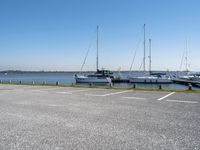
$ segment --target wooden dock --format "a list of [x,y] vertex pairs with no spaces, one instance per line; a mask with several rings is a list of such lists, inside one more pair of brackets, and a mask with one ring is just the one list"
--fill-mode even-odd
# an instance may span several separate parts
[[115,83],[129,83],[129,79],[112,79],[112,82]]
[[191,85],[200,87],[200,82],[196,81],[189,80],[177,79],[175,79],[171,80],[175,83],[186,85],[192,84]]

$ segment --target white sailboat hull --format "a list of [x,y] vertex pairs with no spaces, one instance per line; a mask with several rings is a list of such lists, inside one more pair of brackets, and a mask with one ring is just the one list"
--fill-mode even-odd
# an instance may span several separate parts
[[172,83],[172,80],[167,78],[163,78],[151,77],[131,77],[130,79],[129,77],[129,82],[132,83],[148,83],[155,84],[164,83],[162,84],[166,83],[164,84],[171,83]]
[[195,85],[200,87],[200,83],[198,84]]
[[111,81],[112,83],[111,78],[107,77],[93,77],[81,76],[77,76],[75,77],[76,83],[111,83]]

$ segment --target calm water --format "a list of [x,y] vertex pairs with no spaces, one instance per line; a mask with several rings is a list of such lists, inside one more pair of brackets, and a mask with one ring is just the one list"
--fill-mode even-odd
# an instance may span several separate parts
[[[52,73],[7,73],[9,74],[0,73],[0,80],[2,80],[4,82],[9,82],[10,80],[13,82],[17,82],[22,81],[22,83],[30,83],[33,81],[36,83],[43,84],[41,83],[45,82],[48,84],[54,84],[58,81],[61,84],[70,84],[75,83],[74,77],[75,73],[60,72],[56,73],[54,72]],[[176,84],[162,84],[163,88],[182,89],[187,89],[187,86]],[[158,88],[159,85],[153,84],[136,84],[137,88],[138,87]],[[133,84],[123,83],[115,83],[114,86],[122,86],[129,87],[133,86]],[[120,75],[124,78],[125,78],[130,74],[127,72],[122,72]],[[132,72],[131,75],[136,75],[134,76],[141,75],[143,74],[140,72]],[[116,72],[115,71],[115,75],[119,75],[120,74]],[[196,88],[199,89],[200,91],[200,88]]]

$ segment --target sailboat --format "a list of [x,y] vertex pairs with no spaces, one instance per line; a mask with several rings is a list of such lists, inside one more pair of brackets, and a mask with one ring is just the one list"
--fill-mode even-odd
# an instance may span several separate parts
[[151,61],[152,63],[151,56],[151,39],[149,39],[149,73],[147,74],[145,74],[146,70],[145,66],[146,58],[146,32],[145,34],[146,30],[146,26],[144,23],[144,52],[143,63],[143,67],[144,71],[143,69],[145,75],[143,76],[129,77],[129,82],[132,83],[143,83],[158,84],[162,84],[160,83],[165,84],[172,83],[172,81],[170,77],[165,74],[167,73],[152,73],[151,68]]
[[173,82],[177,83],[182,84],[188,85],[189,84],[200,87],[200,73],[191,73],[187,72],[187,75],[179,76],[173,79]]
[[112,72],[111,72],[108,70],[99,70],[99,59],[98,55],[99,49],[98,39],[99,39],[98,35],[99,31],[99,26],[97,26],[97,50],[96,65],[96,72],[94,74],[84,75],[77,75],[76,73],[75,77],[76,83],[111,83],[112,81],[111,79],[113,75]]
[[188,61],[188,42],[186,38],[186,49],[184,53],[183,54],[181,61],[180,69],[181,71],[183,60],[184,58],[185,60],[185,71],[180,72],[183,74],[185,75],[180,75],[180,73],[178,74],[177,78],[182,80],[195,81],[200,81],[200,74],[198,73],[194,73],[190,72],[188,66],[189,68]]
[[185,85],[189,84],[200,87],[200,73],[196,72],[193,72],[189,71],[188,58],[188,42],[186,38],[186,50],[183,54],[181,61],[180,69],[181,71],[183,60],[184,58],[185,60],[185,70],[180,72],[179,71],[177,75],[173,80],[174,82],[182,84],[187,84]]

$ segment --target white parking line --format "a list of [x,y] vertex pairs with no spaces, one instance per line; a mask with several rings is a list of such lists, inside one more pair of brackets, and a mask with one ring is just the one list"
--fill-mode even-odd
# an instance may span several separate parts
[[17,118],[15,117],[28,120],[31,120],[31,118],[20,114],[8,113],[6,114],[10,116]]
[[84,89],[80,90],[76,90],[70,91],[68,92],[74,93],[79,92],[92,91],[91,89]]
[[48,87],[50,88],[46,88],[36,89],[37,90],[43,91],[56,90],[61,89],[63,87],[58,87],[52,88],[54,87]]
[[73,94],[70,92],[55,92],[53,93],[60,94]]
[[91,96],[98,97],[102,97],[103,95],[91,94],[85,94],[85,96]]
[[168,94],[167,95],[162,97],[156,100],[160,101],[176,93],[174,92]]
[[72,94],[78,92],[91,91],[91,89],[86,89],[82,90],[76,90],[64,92],[56,92],[54,93],[61,94]]
[[[27,89],[27,90],[31,91],[36,92],[48,92],[56,90],[60,90],[61,88],[62,87],[51,88],[53,87],[49,88],[41,88]],[[21,90],[26,90],[26,89],[18,89]]]
[[175,100],[167,100],[165,101],[172,102],[185,103],[189,103],[194,104],[199,102],[196,101],[187,101]]
[[93,96],[102,97],[114,95],[120,94],[128,92],[130,92],[130,90],[126,90],[128,91],[123,91],[111,93],[101,95],[95,94],[84,94],[87,96]]
[[146,100],[146,98],[134,97],[121,97],[124,99],[135,99],[142,100]]
[[49,105],[45,105],[43,106],[52,107],[65,107],[69,105],[60,105],[48,104]]

